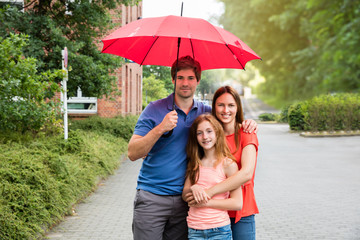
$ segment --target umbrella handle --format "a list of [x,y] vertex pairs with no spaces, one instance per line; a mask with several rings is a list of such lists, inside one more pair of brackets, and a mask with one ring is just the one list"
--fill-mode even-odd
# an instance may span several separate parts
[[163,138],[167,138],[171,136],[173,132],[173,129],[171,130],[167,133],[162,135]]
[[[180,36],[178,39],[178,41],[177,56],[175,72],[174,88],[174,92],[175,94],[176,89],[176,85],[177,75],[178,67],[179,51],[181,40]],[[173,129],[167,133],[162,135],[162,137],[167,138],[171,136],[173,132]],[[175,110],[175,96],[174,94],[173,101],[172,106],[172,110]],[[182,16],[182,13],[181,14]]]

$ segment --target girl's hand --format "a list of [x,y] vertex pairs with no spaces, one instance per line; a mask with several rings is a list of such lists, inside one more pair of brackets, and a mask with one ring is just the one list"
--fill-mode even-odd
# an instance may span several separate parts
[[196,203],[207,203],[210,198],[206,192],[204,188],[196,184],[192,186],[191,185],[191,189],[193,196],[193,197]]

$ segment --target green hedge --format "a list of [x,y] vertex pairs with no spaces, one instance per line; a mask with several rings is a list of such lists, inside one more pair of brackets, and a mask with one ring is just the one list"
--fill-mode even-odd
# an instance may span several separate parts
[[327,131],[334,131],[343,130],[347,131],[360,129],[360,94],[342,93],[344,94],[324,95],[318,96],[306,101],[301,102],[291,105],[288,109],[288,120],[291,130]]
[[74,130],[77,129],[81,129],[87,131],[93,131],[101,133],[105,132],[110,134],[114,136],[123,138],[128,141],[129,141],[131,137],[134,130],[135,125],[139,116],[120,116],[113,118],[103,118],[96,116],[91,117],[83,120],[74,120],[70,122],[69,128]]
[[259,120],[266,122],[267,121],[275,121],[276,119],[276,114],[270,113],[263,113],[259,115]]
[[[77,126],[78,130],[69,131],[69,137],[66,142],[62,136],[50,136],[40,135],[36,137],[30,134],[0,133],[0,239],[4,240],[11,239],[34,239],[41,238],[46,229],[59,221],[65,214],[70,213],[72,206],[91,192],[95,188],[99,178],[105,177],[112,173],[120,164],[120,156],[127,150],[127,140],[118,136],[123,136],[127,139],[132,134],[134,121],[130,122],[129,118],[117,118],[115,119],[92,119],[73,123],[73,129]],[[80,128],[91,128],[87,125],[95,121],[98,125],[93,126],[95,130],[91,131],[80,130]],[[101,126],[106,126],[104,131],[101,131]],[[110,126],[114,127],[113,131]]]

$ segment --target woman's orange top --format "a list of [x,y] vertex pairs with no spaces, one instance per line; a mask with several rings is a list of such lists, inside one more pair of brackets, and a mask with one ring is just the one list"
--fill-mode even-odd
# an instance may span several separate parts
[[240,129],[239,132],[240,143],[238,151],[235,153],[233,153],[236,149],[235,138],[235,134],[233,134],[226,136],[227,143],[231,151],[236,159],[239,169],[241,169],[241,161],[242,149],[246,146],[250,144],[254,145],[256,149],[256,159],[254,171],[252,177],[252,179],[247,182],[242,186],[243,200],[243,206],[242,210],[238,211],[229,211],[229,215],[231,218],[235,218],[235,223],[239,221],[243,217],[244,217],[259,213],[255,198],[254,191],[254,180],[255,172],[257,161],[258,149],[258,145],[259,145],[256,133],[244,133],[242,129]]

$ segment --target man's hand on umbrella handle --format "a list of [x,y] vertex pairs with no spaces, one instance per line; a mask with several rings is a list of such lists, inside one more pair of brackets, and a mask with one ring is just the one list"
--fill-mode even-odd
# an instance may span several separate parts
[[247,119],[242,122],[243,131],[247,133],[251,133],[253,132],[257,133],[258,129],[258,125],[255,121],[251,119]]
[[178,116],[176,110],[174,110],[165,115],[165,116],[162,122],[161,121],[161,126],[164,133],[172,130],[173,129],[177,126]]

